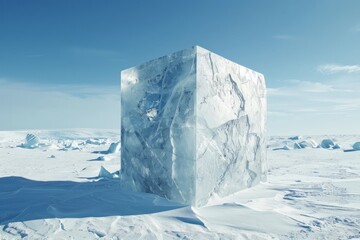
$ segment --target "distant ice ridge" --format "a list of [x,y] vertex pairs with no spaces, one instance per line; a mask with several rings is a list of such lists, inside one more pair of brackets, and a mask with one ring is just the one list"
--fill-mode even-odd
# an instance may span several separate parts
[[355,142],[353,145],[353,149],[359,151],[360,151],[360,142]]
[[360,151],[360,142],[356,142],[352,145],[352,149],[344,149],[345,152],[358,151]]
[[320,148],[330,150],[342,150],[346,152],[348,152],[360,150],[360,142],[356,142],[353,144],[349,144],[348,142],[347,146],[341,145],[340,146],[334,138],[324,138],[320,139],[320,144],[319,144],[313,139],[309,137],[305,138],[307,139],[302,140],[302,137],[298,136],[293,136],[295,137],[280,137],[284,139],[281,144],[277,144],[272,146],[268,146],[274,150],[293,150],[309,148]]
[[321,147],[326,149],[333,148],[336,146],[336,145],[332,139],[323,139],[320,145]]
[[83,142],[83,145],[89,144],[96,145],[103,145],[107,143],[107,139],[106,139],[90,138]]
[[111,143],[107,152],[109,154],[116,153],[120,152],[120,148],[121,148],[120,142],[113,142],[115,143]]
[[25,139],[25,143],[21,144],[20,147],[32,149],[32,148],[36,148],[39,147],[40,142],[40,138],[37,135],[30,133],[28,134],[27,134]]
[[121,76],[121,157],[121,171],[122,179],[135,190],[154,193],[179,202],[199,206],[206,204],[213,197],[223,197],[245,188],[250,187],[265,179],[266,165],[265,125],[266,119],[266,89],[263,75],[230,61],[196,45],[195,47],[153,60],[140,66],[122,71]]
[[81,149],[76,141],[72,141],[69,143],[65,144],[65,148],[62,150],[81,150]]
[[109,147],[108,150],[104,151],[95,151],[92,153],[108,154],[112,154],[119,153],[121,148],[121,146],[120,141],[116,142],[112,142]]

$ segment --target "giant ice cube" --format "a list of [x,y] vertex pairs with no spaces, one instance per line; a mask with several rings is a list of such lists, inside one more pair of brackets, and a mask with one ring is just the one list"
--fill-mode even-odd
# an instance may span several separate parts
[[205,205],[212,197],[223,197],[242,189],[252,186],[265,179],[266,165],[265,127],[266,117],[266,89],[263,75],[230,61],[196,45],[195,47],[153,60],[139,66],[122,71],[121,78],[121,179],[129,186],[138,191],[150,192],[183,203],[198,206]]

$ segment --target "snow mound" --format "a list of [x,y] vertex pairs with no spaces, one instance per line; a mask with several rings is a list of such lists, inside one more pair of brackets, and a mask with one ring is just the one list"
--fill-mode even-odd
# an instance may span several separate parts
[[341,149],[341,146],[339,144],[335,144],[333,147],[333,149]]
[[107,161],[111,159],[107,156],[98,156],[100,157],[96,158],[96,160],[101,161]]
[[360,142],[357,142],[353,144],[353,149],[356,150],[360,150]]
[[333,140],[329,139],[323,139],[320,145],[322,149],[323,148],[327,149],[331,148],[334,148],[335,144],[336,145]]
[[116,153],[120,152],[120,146],[121,148],[120,142],[114,142],[113,144],[112,142],[108,150],[107,151],[108,154]]
[[37,148],[39,146],[40,142],[40,141],[39,137],[34,134],[27,134],[26,138],[25,139],[25,143],[21,145],[21,147],[25,148],[34,149],[32,148]]
[[77,142],[76,141],[72,141],[71,143],[65,145],[65,149],[68,150],[81,150]]
[[298,140],[302,139],[302,136],[292,136],[294,137],[290,137],[287,139],[292,140]]
[[84,146],[86,144],[97,145],[101,145],[106,144],[107,140],[105,139],[91,138],[87,140],[84,142]]
[[290,148],[286,145],[285,145],[282,147],[275,148],[271,149],[274,151],[281,150],[290,150]]
[[55,144],[51,144],[47,146],[47,149],[50,150],[55,150],[60,149],[58,148],[60,147]]
[[303,141],[298,144],[302,147],[300,148],[317,148],[319,146],[317,142],[312,139],[308,139],[308,140]]
[[310,139],[308,140],[302,141],[298,143],[299,142],[294,143],[294,149],[298,149],[311,148],[317,148],[318,146],[318,145],[314,140]]
[[284,147],[273,148],[273,151],[282,150],[290,150],[290,148],[286,145],[282,146]]
[[[93,151],[93,153],[104,154],[110,154],[119,153],[121,148],[121,146],[120,141],[116,142],[111,143],[108,149],[109,150],[101,151]],[[99,160],[101,159],[96,159]]]

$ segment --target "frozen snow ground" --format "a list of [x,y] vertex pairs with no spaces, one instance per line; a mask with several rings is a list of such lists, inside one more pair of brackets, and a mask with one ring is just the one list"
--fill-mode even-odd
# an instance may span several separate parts
[[[360,239],[360,151],[343,152],[344,149],[352,149],[353,144],[360,141],[360,136],[304,136],[300,139],[289,139],[289,137],[270,137],[268,143],[268,182],[239,192],[223,199],[216,199],[209,205],[199,209],[177,204],[151,194],[129,192],[122,190],[117,179],[101,179],[97,177],[102,166],[111,172],[117,171],[120,165],[119,153],[107,154],[105,158],[100,152],[106,152],[111,144],[119,139],[118,130],[78,130],[61,131],[34,131],[0,132],[0,239]],[[293,149],[294,143],[311,139],[319,143],[324,139],[331,139],[342,147],[339,149],[328,149],[308,147],[301,149]],[[40,143],[38,147],[31,149],[17,147],[23,143],[27,133],[32,133],[39,137]],[[65,150],[65,145],[75,142],[78,147]],[[277,151],[272,150],[284,146],[292,146],[287,150],[281,149]]]

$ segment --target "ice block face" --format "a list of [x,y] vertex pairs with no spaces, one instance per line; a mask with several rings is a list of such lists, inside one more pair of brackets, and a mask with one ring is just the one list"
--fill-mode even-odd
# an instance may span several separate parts
[[195,194],[195,153],[196,129],[195,118],[196,76],[196,49],[188,49],[152,61],[140,66],[126,70],[121,73],[121,112],[121,166],[122,178],[137,191],[150,192],[183,203],[192,204]]
[[263,75],[228,60],[203,48],[197,47],[197,72],[196,111],[196,205],[205,205],[211,197],[223,197],[245,188],[253,186],[266,178],[266,131],[265,127],[266,121],[266,89]]
[[183,203],[198,206],[204,205],[213,197],[222,197],[254,185],[265,178],[266,165],[265,160],[265,130],[266,108],[265,84],[263,75],[239,65],[197,46],[149,62],[140,66],[124,70],[121,74],[121,176],[126,185],[137,191],[150,192]]

